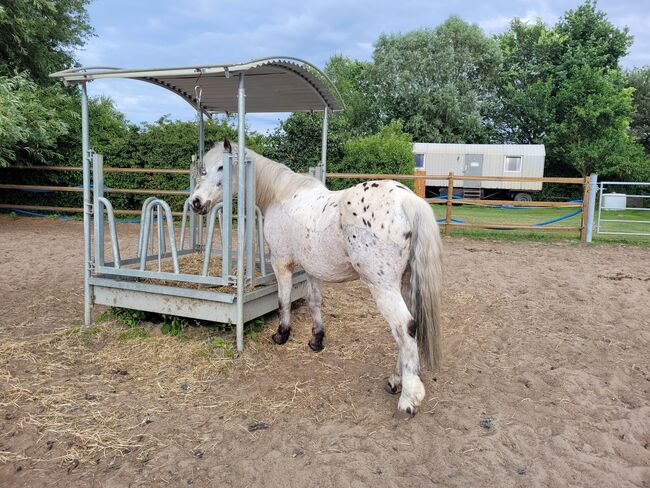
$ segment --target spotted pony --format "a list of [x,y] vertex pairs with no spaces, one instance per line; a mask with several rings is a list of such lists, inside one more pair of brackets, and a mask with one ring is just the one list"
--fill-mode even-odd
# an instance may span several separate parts
[[[399,348],[398,358],[394,373],[388,378],[388,390],[393,393],[401,392],[397,410],[414,416],[425,395],[425,389],[420,377],[420,357],[426,366],[436,370],[440,360],[440,341],[441,243],[437,224],[430,206],[405,186],[392,180],[369,181],[341,191],[329,191],[319,180],[295,173],[284,165],[247,150],[247,158],[254,160],[256,201],[264,217],[264,236],[271,253],[271,262],[278,284],[280,324],[272,339],[276,344],[283,344],[291,337],[290,300],[294,267],[299,266],[308,274],[309,306],[313,319],[312,336],[308,345],[315,352],[323,350],[325,335],[321,314],[323,284],[327,282],[342,282],[360,279],[367,285]],[[206,173],[189,199],[195,211],[204,214],[223,198],[222,183],[223,176],[222,165],[224,152],[237,153],[236,145],[226,141],[218,144],[204,155]]]

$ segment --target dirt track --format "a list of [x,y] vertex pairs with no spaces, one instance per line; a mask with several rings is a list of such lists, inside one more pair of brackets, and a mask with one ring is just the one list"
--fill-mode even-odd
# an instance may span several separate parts
[[[16,221],[0,216],[0,486],[302,486],[627,486],[650,487],[650,248],[445,239],[444,368],[435,376],[424,374],[427,396],[419,414],[408,422],[392,419],[397,399],[383,390],[397,351],[365,288],[358,283],[327,287],[323,315],[327,333],[325,350],[318,355],[309,351],[310,319],[306,306],[293,311],[294,335],[288,344],[279,348],[267,340],[278,319],[274,316],[256,338],[248,338],[244,357],[232,360],[207,345],[219,332],[196,327],[184,331],[182,340],[158,333],[160,325],[148,325],[152,337],[143,340],[120,337],[126,327],[110,320],[88,333],[69,333],[81,320],[81,223],[22,218]],[[117,230],[125,243],[137,239],[137,229],[128,223]]]

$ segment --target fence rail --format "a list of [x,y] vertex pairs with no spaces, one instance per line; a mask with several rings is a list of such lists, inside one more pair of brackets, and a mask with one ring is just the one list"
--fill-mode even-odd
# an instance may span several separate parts
[[[432,204],[446,205],[445,216],[442,220],[445,235],[451,235],[452,228],[471,228],[556,231],[571,232],[579,232],[582,240],[586,239],[586,229],[588,218],[588,199],[584,196],[582,202],[562,202],[540,201],[522,202],[505,200],[453,199],[454,181],[536,182],[564,184],[579,184],[584,186],[583,196],[589,194],[589,178],[487,176],[465,176],[452,173],[445,175],[429,175],[418,172],[411,174],[327,173],[327,179],[378,179],[411,180],[416,181],[416,192],[424,198],[426,180],[447,180],[447,196],[442,198],[429,198],[424,200]],[[521,208],[579,208],[582,212],[581,224],[577,226],[544,226],[538,225],[474,223],[455,222],[453,218],[453,208],[458,205],[487,206],[505,206]],[[107,167],[103,171],[111,173],[191,174],[191,170],[167,168],[131,168]],[[83,192],[83,188],[58,186],[0,184],[0,189],[10,190],[41,191]],[[120,193],[150,195],[189,195],[186,191],[173,190],[105,188],[105,193]],[[83,208],[55,207],[36,205],[22,205],[0,204],[1,209],[32,210],[79,213],[83,212]],[[30,167],[15,167],[11,169],[49,171],[83,171],[81,166],[32,166]],[[115,214],[137,215],[141,212],[136,210],[116,209]],[[174,212],[174,216],[181,216],[182,212]]]
[[[132,168],[112,167],[108,167],[103,171],[106,173],[140,173],[163,174],[190,174],[191,170],[170,168]],[[14,166],[5,169],[20,170],[31,170],[54,171],[77,171],[82,172],[83,168],[80,166],[44,166],[38,165],[36,166]]]
[[[589,177],[581,178],[549,177],[520,177],[498,176],[471,176],[457,175],[451,172],[447,175],[428,175],[419,172],[413,175],[381,174],[328,173],[326,178],[337,179],[381,179],[416,180],[416,193],[423,198],[425,197],[425,180],[447,180],[447,196],[442,198],[424,198],[430,204],[446,205],[445,217],[441,220],[444,227],[444,235],[450,236],[452,228],[475,228],[511,230],[534,230],[570,232],[578,232],[582,241],[586,240],[587,234],[586,230],[588,219],[588,196],[590,186]],[[541,201],[521,202],[505,200],[461,199],[454,198],[454,181],[490,181],[513,182],[534,182],[583,185],[583,200],[579,202],[561,202]],[[559,226],[508,224],[468,223],[454,222],[453,215],[453,205],[492,206],[562,208],[579,208],[582,213],[581,225],[577,226]]]
[[[74,187],[56,186],[24,185],[0,184],[0,189],[13,190],[20,190],[38,192],[52,192],[56,191],[67,192],[83,192],[83,188]],[[131,189],[109,188],[105,188],[104,193],[142,194],[149,195],[189,195],[188,191],[167,190],[149,189]]]

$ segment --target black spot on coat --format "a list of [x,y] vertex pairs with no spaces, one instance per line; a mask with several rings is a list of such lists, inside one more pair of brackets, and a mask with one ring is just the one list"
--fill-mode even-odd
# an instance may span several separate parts
[[416,324],[414,320],[412,319],[411,319],[407,327],[407,331],[410,337],[414,338],[416,337]]

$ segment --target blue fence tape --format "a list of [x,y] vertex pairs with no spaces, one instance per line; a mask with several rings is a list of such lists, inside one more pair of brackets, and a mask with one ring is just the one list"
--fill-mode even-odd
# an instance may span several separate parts
[[[45,214],[33,212],[28,211],[20,209],[9,209],[10,211],[30,216],[41,217],[51,217],[56,214]],[[141,219],[115,219],[115,222],[122,223],[139,223]],[[64,220],[71,220],[71,217],[66,215],[58,215],[58,218]],[[157,221],[157,217],[154,217],[154,221]]]
[[[582,208],[563,216],[547,221],[537,223],[531,225],[541,227],[567,219],[582,213]],[[27,215],[39,217],[50,217],[52,214],[43,214],[17,209],[11,209],[12,211]],[[527,206],[523,207],[503,205],[486,205],[495,208],[519,209],[532,208],[544,208],[542,207],[533,207]],[[115,219],[115,222],[122,223],[139,223],[141,219]],[[465,223],[465,221],[460,219],[452,218],[451,221],[455,223]],[[41,192],[51,192],[48,190],[42,191],[40,190],[24,190],[22,191]],[[570,203],[582,203],[582,200],[571,200]],[[59,216],[60,219],[68,220],[71,217],[65,216]],[[445,222],[446,218],[437,219],[437,222]],[[465,199],[459,196],[454,196],[453,199]],[[440,196],[435,199],[447,199],[445,197]],[[506,228],[501,229],[494,229],[497,230],[513,230]],[[81,185],[74,188],[81,188]],[[157,219],[154,216],[154,221]]]

